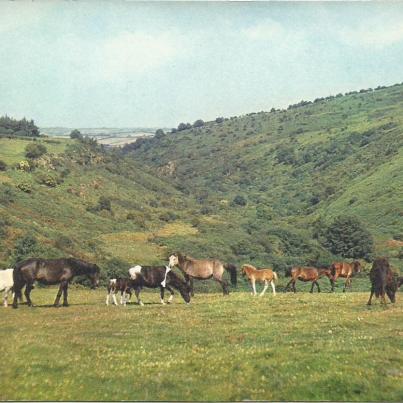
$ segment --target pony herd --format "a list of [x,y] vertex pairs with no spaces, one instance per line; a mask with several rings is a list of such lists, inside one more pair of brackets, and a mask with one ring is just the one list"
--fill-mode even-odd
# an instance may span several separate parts
[[[121,295],[121,304],[125,305],[134,291],[139,305],[143,305],[139,294],[144,287],[160,289],[161,304],[165,304],[164,297],[165,290],[170,292],[168,303],[172,301],[174,294],[174,289],[178,291],[187,304],[194,294],[193,280],[202,280],[213,279],[221,285],[224,295],[229,294],[229,284],[223,277],[224,272],[228,270],[232,285],[237,285],[237,268],[233,265],[214,259],[197,259],[178,253],[174,253],[169,258],[168,266],[135,266],[129,269],[128,278],[117,278],[109,280],[106,305],[112,300],[117,305],[116,295],[119,291]],[[100,270],[97,265],[73,258],[59,259],[49,259],[31,258],[15,264],[14,269],[0,270],[0,290],[5,292],[4,305],[7,306],[8,292],[13,291],[13,307],[18,308],[18,301],[22,299],[22,290],[25,286],[24,294],[29,307],[33,305],[30,295],[36,281],[45,285],[60,284],[53,306],[58,306],[63,293],[63,306],[68,306],[68,285],[75,276],[88,276],[93,289],[99,285]],[[361,271],[361,264],[356,261],[352,263],[340,262],[333,263],[329,268],[299,267],[293,267],[286,275],[291,277],[284,291],[291,290],[296,292],[296,281],[312,282],[311,294],[315,286],[320,293],[318,280],[324,276],[328,277],[333,292],[336,281],[339,277],[346,279],[343,290],[350,286],[353,275]],[[374,262],[370,272],[371,288],[371,293],[368,305],[372,302],[373,294],[381,298],[381,303],[386,303],[385,292],[391,301],[395,303],[395,293],[403,282],[403,278],[393,272],[386,258],[378,258]],[[264,283],[264,287],[259,296],[263,296],[270,284],[275,296],[276,292],[275,284],[279,276],[270,268],[258,269],[249,264],[244,264],[241,269],[241,274],[248,279],[252,287],[253,295],[257,295],[256,288],[256,282]],[[176,266],[182,272],[184,279],[172,270]]]

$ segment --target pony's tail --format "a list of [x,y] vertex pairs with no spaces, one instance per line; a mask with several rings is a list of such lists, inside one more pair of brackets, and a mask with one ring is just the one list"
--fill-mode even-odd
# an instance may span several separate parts
[[278,280],[278,276],[276,272],[274,270],[273,273],[274,282],[277,282]]
[[231,283],[234,286],[238,285],[237,284],[237,269],[235,265],[226,263],[225,265],[224,263],[224,268],[228,271],[230,272],[230,275]]

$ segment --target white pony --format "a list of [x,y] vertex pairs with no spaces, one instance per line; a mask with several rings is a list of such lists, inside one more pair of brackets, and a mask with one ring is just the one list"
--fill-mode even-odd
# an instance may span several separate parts
[[13,269],[8,269],[4,270],[0,270],[0,292],[4,291],[3,305],[6,307],[8,306],[8,295],[11,290],[12,290],[13,286]]

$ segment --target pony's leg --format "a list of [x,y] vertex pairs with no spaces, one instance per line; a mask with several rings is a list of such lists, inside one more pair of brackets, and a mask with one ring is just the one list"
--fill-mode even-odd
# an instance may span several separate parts
[[13,298],[13,303],[12,305],[14,309],[18,307],[18,300],[22,298],[21,295],[21,293],[22,287],[19,287],[13,286],[14,295]]
[[296,285],[296,280],[293,279],[292,282],[292,289],[295,294],[296,292],[296,288],[295,283]]
[[27,283],[24,294],[26,298],[27,302],[27,305],[32,307],[33,305],[32,301],[30,297],[30,293],[33,288],[33,284],[31,283]]
[[251,283],[253,291],[253,296],[256,296],[257,292],[256,291],[256,287],[255,280],[256,279],[252,278]]
[[141,288],[136,288],[135,290],[135,294],[139,305],[143,306],[144,305],[139,296],[140,294]]
[[63,306],[65,307],[69,306],[68,301],[68,282],[66,281],[63,287]]
[[164,287],[160,286],[160,298],[161,304],[165,305],[164,298]]
[[174,292],[172,288],[168,286],[166,288],[170,293],[171,294],[167,302],[169,305],[172,301],[174,296]]
[[259,296],[262,297],[266,291],[268,287],[268,283],[267,280],[264,280],[264,287],[262,291]]
[[193,298],[194,296],[194,280],[191,276],[189,279],[190,293]]
[[310,293],[313,293],[313,289],[315,284],[315,281],[312,281],[312,283]]
[[272,279],[270,283],[273,291],[273,294],[275,297],[276,293],[275,284],[273,280]]
[[5,288],[4,292],[3,303],[4,307],[8,307],[8,300],[7,302],[8,297],[8,293],[9,289]]
[[116,298],[116,291],[112,291],[112,297],[114,305],[117,306],[118,304]]
[[343,292],[345,292],[349,281],[349,277],[347,277],[347,278],[344,285],[343,290]]
[[224,280],[218,280],[217,278],[217,281],[221,284],[223,291],[223,295],[229,295],[228,283]]
[[60,304],[60,300],[63,290],[64,286],[64,284],[63,280],[60,284],[58,292],[56,298],[54,302],[54,306],[59,306]]
[[288,289],[289,289],[291,284],[293,281],[293,279],[291,279],[287,284],[284,290],[285,293]]
[[320,287],[318,281],[315,281],[317,288],[319,294],[321,292]]
[[370,297],[367,303],[367,305],[371,305],[372,303],[372,298],[374,294],[374,287],[372,287],[371,290]]

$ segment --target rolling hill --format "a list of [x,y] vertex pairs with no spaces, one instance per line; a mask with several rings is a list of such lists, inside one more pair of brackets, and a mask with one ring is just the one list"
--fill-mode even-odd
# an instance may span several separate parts
[[65,139],[37,138],[34,143],[44,145],[48,152],[24,166],[24,149],[32,140],[25,138],[0,138],[0,159],[8,165],[0,174],[0,267],[7,267],[20,258],[34,254],[49,257],[72,255],[97,262],[103,267],[105,276],[125,273],[128,265],[135,263],[151,264],[164,262],[169,251],[180,250],[195,256],[215,257],[238,264],[249,262],[256,265],[272,265],[281,272],[292,264],[327,264],[338,257],[324,247],[321,237],[323,231],[338,215],[350,215],[358,218],[375,239],[376,253],[390,256],[394,266],[402,268],[403,226],[402,192],[403,186],[403,85],[351,93],[292,105],[286,110],[254,113],[205,123],[200,127],[155,136],[121,149],[107,150],[95,142]]

